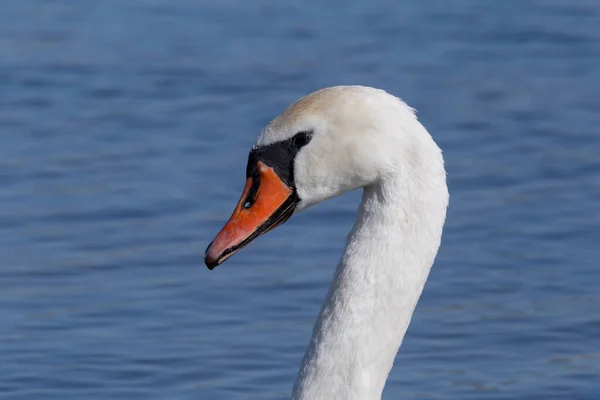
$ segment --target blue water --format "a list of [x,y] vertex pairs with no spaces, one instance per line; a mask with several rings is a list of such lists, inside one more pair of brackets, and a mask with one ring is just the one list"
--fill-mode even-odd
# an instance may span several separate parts
[[243,185],[247,153],[263,125],[295,99],[323,86],[361,84],[385,88],[418,109],[420,118],[444,150],[452,198],[443,244],[384,393],[384,399],[600,399],[600,374],[600,3],[596,0],[429,0],[405,2],[324,2],[156,0],[54,1],[1,1],[0,20],[0,398],[9,399],[278,399],[288,397],[315,319],[354,216],[360,193],[352,193],[315,207],[257,241],[211,273],[203,265],[203,250],[229,215]]

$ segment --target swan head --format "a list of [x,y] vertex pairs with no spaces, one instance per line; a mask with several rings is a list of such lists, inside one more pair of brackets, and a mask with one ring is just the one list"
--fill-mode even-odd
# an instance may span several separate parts
[[[264,129],[250,152],[246,171],[247,181],[232,216],[208,247],[205,254],[205,263],[211,270],[257,237],[283,223],[295,213],[315,204],[348,191],[368,186],[404,168],[410,168],[415,161],[415,152],[420,142],[434,142],[417,120],[413,110],[399,99],[382,90],[359,86],[339,86],[320,90],[300,99],[269,123]],[[440,150],[433,144],[435,152]]]

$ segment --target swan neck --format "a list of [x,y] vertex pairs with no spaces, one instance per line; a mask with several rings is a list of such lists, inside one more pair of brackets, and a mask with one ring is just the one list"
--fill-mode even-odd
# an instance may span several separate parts
[[[380,399],[386,381],[420,295],[439,245],[447,201],[428,202],[436,197],[435,184],[428,187],[407,187],[409,181],[398,176],[365,187],[357,218],[317,321],[294,388],[292,398],[297,400],[342,399]],[[446,188],[444,176],[438,187]]]

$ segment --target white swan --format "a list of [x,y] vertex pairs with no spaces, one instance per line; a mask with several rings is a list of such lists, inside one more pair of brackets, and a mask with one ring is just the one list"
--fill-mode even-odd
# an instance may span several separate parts
[[442,154],[430,135],[418,121],[412,109],[399,99],[381,90],[358,86],[344,86],[324,89],[300,99],[272,121],[264,130],[250,153],[247,170],[247,181],[241,198],[231,218],[207,249],[204,260],[211,270],[259,235],[282,223],[294,213],[339,194],[362,187],[364,191],[358,215],[317,322],[293,389],[292,398],[298,400],[363,400],[380,399],[384,386],[439,247],[449,198]]

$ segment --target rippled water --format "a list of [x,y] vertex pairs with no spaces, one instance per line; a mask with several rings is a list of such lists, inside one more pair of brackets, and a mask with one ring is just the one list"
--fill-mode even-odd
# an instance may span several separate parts
[[360,194],[351,193],[311,209],[254,243],[211,274],[202,264],[205,246],[227,218],[243,184],[247,153],[261,127],[293,100],[320,87],[343,83],[384,87],[418,109],[420,118],[445,151],[452,200],[442,248],[384,393],[385,399],[600,399],[600,252],[598,227],[600,223],[600,4],[595,0],[422,1],[418,2],[320,2],[156,0],[58,1],[3,1],[0,16],[0,397],[10,399],[276,399],[288,397],[321,302],[355,214]]

